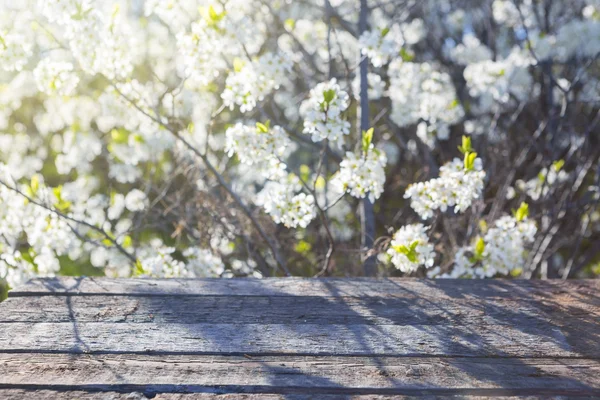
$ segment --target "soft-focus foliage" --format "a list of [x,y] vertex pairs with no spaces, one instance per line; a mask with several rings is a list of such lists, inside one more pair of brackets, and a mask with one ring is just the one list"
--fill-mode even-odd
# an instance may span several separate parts
[[362,261],[377,256],[377,274],[467,278],[516,277],[588,277],[600,274],[600,141],[600,3],[596,0],[418,0],[379,1],[335,0],[281,1],[261,0],[0,0],[0,280],[12,287],[33,276],[80,275],[187,277],[294,275],[363,275]]

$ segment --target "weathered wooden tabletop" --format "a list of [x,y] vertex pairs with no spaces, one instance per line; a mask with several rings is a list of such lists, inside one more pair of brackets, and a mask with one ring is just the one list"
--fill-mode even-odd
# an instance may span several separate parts
[[473,397],[526,396],[600,397],[600,280],[560,282],[556,281],[461,280],[351,279],[184,280],[59,278],[33,281],[10,293],[10,298],[0,305],[0,399],[183,399],[207,398],[221,394],[220,398],[316,398],[335,399],[352,395],[366,399],[417,395]]

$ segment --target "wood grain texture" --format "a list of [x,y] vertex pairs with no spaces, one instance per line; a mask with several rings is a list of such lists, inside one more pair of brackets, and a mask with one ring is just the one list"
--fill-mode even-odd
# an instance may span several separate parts
[[152,279],[134,280],[61,278],[33,281],[11,293],[10,298],[0,305],[0,399],[143,399],[186,400],[211,398],[230,399],[377,399],[419,396],[464,398],[529,397],[600,397],[600,281],[492,281],[369,279],[161,280]]
[[167,296],[219,295],[224,296],[308,296],[331,297],[396,297],[409,299],[422,298],[434,298],[438,300],[465,297],[503,297],[516,299],[536,297],[552,299],[557,295],[566,295],[600,305],[600,280],[541,281],[531,280],[505,280],[501,279],[476,281],[457,279],[430,280],[405,278],[371,279],[367,278],[325,278],[321,279],[299,278],[233,279],[155,279],[151,278],[129,279],[89,278],[75,277],[59,277],[44,279],[34,279],[9,293],[10,298],[35,295],[119,295],[134,296],[138,295]]
[[221,388],[244,386],[244,392],[264,387],[263,392],[277,392],[289,387],[310,387],[323,390],[351,388],[357,392],[375,389],[398,389],[397,393],[422,388],[425,376],[430,387],[458,390],[466,387],[476,389],[543,389],[547,387],[559,387],[573,391],[591,388],[600,372],[600,360],[562,359],[549,359],[413,357],[265,356],[258,357],[230,356],[199,356],[111,355],[29,354],[0,354],[0,385],[11,384],[41,386],[57,382],[64,386],[85,386],[89,388],[123,390],[144,386],[146,391],[165,388],[171,391],[191,391],[193,386]]
[[[226,393],[195,393],[191,394],[173,393],[146,393],[151,397],[146,397],[143,392],[137,392],[121,393],[117,392],[69,391],[9,389],[0,389],[0,398],[4,400],[19,400],[24,399],[47,400],[156,400],[288,400],[389,400],[423,399],[438,399],[443,398],[456,399],[483,400],[498,399],[498,394],[478,395],[467,395],[463,394],[438,396],[434,395],[405,396],[399,395],[348,395],[306,394],[290,393],[283,395],[262,393],[258,394]],[[541,397],[537,395],[502,395],[502,400],[524,400],[557,399],[562,400],[572,398],[583,399],[587,398],[594,399],[590,396],[580,395],[573,396],[565,395],[549,395]]]
[[409,299],[402,298],[293,296],[274,297],[264,296],[175,296],[169,297],[129,296],[32,296],[19,298],[11,298],[4,302],[0,311],[0,323],[17,322],[90,322],[173,323],[194,324],[198,323],[279,324],[324,324],[427,325],[450,324],[475,325],[485,324],[496,325],[552,324],[564,326],[580,323],[592,323],[600,317],[600,307],[580,302],[563,302],[522,299],[499,298],[492,302],[484,298],[454,298],[438,302],[423,298]]
[[458,356],[568,357],[600,357],[600,341],[597,334],[580,326],[554,327],[546,324],[526,326],[494,325],[469,326],[457,325],[369,325],[271,324],[198,324],[76,323],[22,323],[0,324],[0,348],[5,352],[117,353],[204,354],[222,353],[231,354],[254,354],[377,355],[435,355]]

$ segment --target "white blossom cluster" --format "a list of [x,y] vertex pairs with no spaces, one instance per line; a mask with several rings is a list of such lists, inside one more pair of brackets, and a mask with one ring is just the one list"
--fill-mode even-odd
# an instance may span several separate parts
[[423,219],[431,218],[436,210],[444,212],[449,208],[454,207],[454,212],[458,213],[463,212],[470,206],[473,200],[481,197],[484,184],[485,172],[483,170],[481,158],[475,158],[472,170],[466,170],[463,160],[456,158],[454,160],[444,165],[440,169],[439,177],[428,181],[411,184],[406,191],[404,197],[411,200],[411,206],[416,213]]
[[306,228],[316,215],[315,200],[313,195],[307,194],[302,192],[298,193],[298,186],[297,177],[290,176],[280,181],[268,181],[261,192],[257,196],[257,204],[262,205],[266,213],[270,215],[276,223],[280,223],[289,228],[295,228],[297,227]]
[[110,277],[117,277],[121,278],[126,277],[130,277],[132,274],[130,263],[130,259],[125,255],[116,249],[114,248],[107,248],[99,246],[89,249],[90,253],[90,264],[97,268],[103,268],[106,275]]
[[133,189],[124,197],[124,204],[127,209],[132,212],[142,211],[147,208],[148,204],[148,200],[145,193],[138,189]]
[[492,53],[490,49],[481,43],[477,37],[473,35],[465,35],[463,38],[463,42],[457,45],[449,51],[451,58],[460,65],[469,65],[475,63],[492,59]]
[[[141,248],[138,255],[137,275],[165,278],[190,277],[200,278],[201,277],[220,277],[231,272],[225,270],[225,265],[220,257],[216,255],[209,249],[194,246],[186,249],[181,253],[183,259],[175,258],[176,248],[167,246],[159,239],[152,239],[148,245]],[[239,260],[234,260],[232,267],[233,271],[237,272],[244,275],[252,275],[254,271],[254,265],[250,265]]]
[[226,62],[220,57],[216,57],[213,51],[219,43],[219,38],[218,33],[214,30],[209,28],[203,21],[192,24],[192,31],[188,34],[181,32],[177,38],[177,46],[182,59],[183,70],[181,75],[197,81],[203,85],[207,85],[215,78],[219,75],[220,71],[226,69]]
[[408,22],[402,23],[399,27],[401,32],[402,40],[404,44],[410,46],[414,45],[418,43],[425,38],[427,31],[424,20],[418,18],[414,18]]
[[[490,278],[499,275],[505,276],[519,273],[526,260],[527,252],[526,245],[533,243],[537,228],[535,222],[526,218],[519,220],[512,216],[505,216],[495,221],[494,226],[488,230],[482,240],[483,249],[478,256],[476,246],[468,246],[460,248],[455,255],[455,263],[453,269],[449,272],[438,276],[444,278]],[[438,268],[431,271],[430,278],[439,274]]]
[[4,167],[10,174],[11,178],[17,181],[23,178],[30,178],[34,175],[42,170],[44,160],[47,152],[38,150],[41,145],[39,138],[32,138],[23,132],[13,134],[0,134],[0,163],[4,163]]
[[192,276],[197,277],[220,277],[225,271],[225,266],[221,258],[213,253],[211,250],[198,247],[189,247],[182,253],[185,258],[186,256],[187,264],[186,262],[187,269]]
[[4,34],[0,31],[0,68],[6,71],[21,71],[28,61],[32,54],[32,48],[31,44],[24,35],[17,33]]
[[499,61],[485,60],[480,62],[469,64],[464,71],[464,75],[470,95],[474,97],[479,97],[480,105],[482,111],[490,111],[496,102],[502,104],[509,103],[513,98],[519,101],[524,101],[530,96],[533,83],[531,76],[528,71],[529,61],[516,52],[513,52],[507,59]]
[[40,91],[51,95],[55,93],[64,96],[68,96],[73,93],[80,79],[74,71],[73,63],[58,61],[54,61],[47,59],[42,59],[33,72],[36,83]]
[[174,31],[176,31],[182,27],[189,25],[197,10],[198,6],[198,2],[194,0],[148,0],[144,2],[144,15],[147,17],[154,15],[158,16],[162,22],[169,26]]
[[[331,4],[343,19],[336,30],[311,2],[240,0],[115,0],[7,0],[0,4],[0,162],[0,180],[23,194],[0,184],[0,278],[14,286],[34,276],[53,276],[66,270],[65,264],[91,265],[114,277],[139,276],[171,277],[260,275],[253,260],[239,260],[237,210],[221,215],[222,232],[190,223],[170,241],[153,239],[156,227],[212,205],[215,188],[225,180],[262,224],[265,212],[277,223],[297,230],[295,238],[315,247],[311,235],[332,234],[336,241],[352,243],[358,237],[354,198],[376,201],[388,187],[396,191],[402,178],[386,183],[386,164],[394,166],[405,149],[412,166],[396,165],[401,174],[423,170],[416,156],[422,149],[413,138],[433,149],[434,157],[443,157],[446,149],[435,146],[463,130],[492,146],[513,133],[505,124],[512,117],[516,136],[534,113],[561,113],[559,126],[573,137],[581,135],[581,125],[571,123],[572,115],[582,110],[592,116],[600,100],[597,60],[600,50],[600,3],[596,0],[576,0],[576,8],[556,2],[548,11],[539,0],[492,0],[493,35],[480,33],[490,30],[487,8],[460,9],[458,5],[422,1],[391,17],[395,4],[375,5],[369,14],[370,30],[358,36],[344,24],[356,20],[356,3],[340,0]],[[514,217],[502,217],[479,239],[459,249],[453,270],[443,273],[433,266],[436,257],[424,224],[407,225],[397,231],[383,257],[405,274],[425,265],[432,276],[473,277],[516,276],[536,232],[535,221]],[[456,159],[441,167],[439,177],[410,185],[404,195],[413,210],[424,220],[450,208],[460,214],[482,197],[486,175],[476,154],[468,152],[464,160]],[[360,113],[360,77],[358,63],[368,58],[367,83],[371,124],[391,127],[376,146],[368,142],[349,152],[356,144],[349,119]],[[531,179],[517,180],[507,198],[523,195],[537,201],[567,187],[570,175],[555,163]],[[555,154],[568,154],[566,137],[546,144],[560,147]],[[272,264],[268,249],[260,243],[256,253]],[[323,210],[331,225],[310,223]],[[492,153],[496,162],[510,151],[500,148]],[[296,152],[292,139],[311,140]],[[328,155],[319,162],[321,146],[342,157]],[[597,169],[593,166],[582,184],[588,185]],[[549,64],[552,90],[545,99]],[[514,114],[508,109],[519,102],[525,106]],[[209,217],[219,216],[221,204],[216,204]],[[583,216],[598,223],[598,212]],[[170,208],[174,196],[183,207]],[[307,139],[295,135],[300,126]],[[171,191],[187,191],[180,199]],[[383,206],[378,217],[392,211]],[[296,176],[287,169],[300,168]],[[320,171],[310,170],[318,162]]]
[[34,270],[34,265],[25,259],[23,254],[18,250],[12,250],[1,244],[0,245],[0,277],[6,280],[9,285],[13,287],[27,281],[29,278],[36,276],[36,272]]
[[554,185],[565,182],[569,179],[569,174],[561,168],[557,167],[557,163],[555,163],[549,168],[543,168],[536,177],[527,181],[519,180],[516,181],[516,188],[523,192],[533,200],[536,201],[540,199],[540,197],[547,195]]
[[313,142],[319,142],[323,140],[328,140],[334,145],[341,147],[345,135],[348,135],[350,130],[350,123],[343,119],[342,113],[348,108],[349,102],[349,96],[338,84],[335,79],[329,81],[317,84],[310,92],[309,98],[301,104],[301,110],[304,115],[304,128],[303,132],[312,136]]
[[581,58],[592,58],[597,57],[600,52],[600,20],[574,20],[560,27],[556,34],[555,43],[551,37],[547,39],[551,44],[551,52],[557,60],[565,62],[572,57]]
[[[67,257],[74,261],[89,255],[90,265],[105,269],[106,274],[112,276],[130,276],[130,258],[112,245],[99,246],[93,242],[107,239],[88,226],[74,221],[82,221],[113,233],[116,242],[122,246],[129,248],[126,234],[132,224],[128,218],[121,218],[113,227],[106,219],[116,220],[121,216],[125,208],[131,211],[141,211],[149,205],[146,195],[138,189],[131,190],[126,196],[116,193],[112,197],[111,201],[103,194],[92,194],[98,184],[96,179],[82,176],[62,186],[52,188],[45,185],[42,178],[38,175],[32,176],[30,185],[20,185],[11,178],[10,169],[0,164],[0,179],[4,183],[0,188],[0,238],[0,247],[5,255],[0,262],[0,278],[5,278],[12,287],[34,276],[53,276],[60,271],[60,257]],[[20,194],[8,188],[4,184],[29,194],[36,202],[29,202]],[[17,246],[24,238],[30,247],[26,254],[19,250]],[[69,221],[51,210],[57,210],[73,219]],[[88,236],[94,240],[85,243],[81,238]]]
[[292,66],[291,60],[285,54],[280,54],[266,53],[258,58],[257,60],[243,65],[238,71],[234,71],[227,76],[225,89],[221,95],[225,106],[233,109],[235,105],[239,106],[241,112],[248,112],[255,108],[257,102],[261,101],[274,90],[278,89],[291,70]]
[[[410,48],[424,38],[426,34],[425,24],[422,19],[416,18],[410,21],[399,24],[394,22],[389,26],[364,32],[359,38],[358,43],[362,55],[369,58],[374,67],[378,68],[384,66],[399,56],[412,58],[412,52],[409,52]],[[393,21],[385,21],[390,23]]]
[[366,152],[362,151],[359,155],[353,152],[347,152],[344,159],[340,162],[340,170],[333,179],[334,184],[338,187],[339,192],[347,192],[352,196],[358,198],[364,198],[368,196],[370,201],[373,202],[380,197],[383,192],[385,180],[385,167],[387,160],[385,154],[370,144]]
[[40,1],[41,12],[48,20],[62,27],[62,32],[72,54],[82,69],[91,74],[100,73],[111,79],[124,79],[131,73],[135,56],[136,38],[128,20],[117,4],[112,10],[102,9],[95,1],[87,0],[82,1],[76,0],[52,0],[48,1]]
[[383,28],[364,32],[359,39],[359,43],[362,54],[370,59],[374,67],[381,67],[386,64],[399,53],[401,43],[395,40],[389,29]]
[[[383,97],[385,93],[386,89],[386,82],[382,79],[381,75],[375,73],[369,72],[367,75],[368,88],[367,91],[369,100],[377,100]],[[358,99],[360,98],[360,77],[358,74],[352,82],[352,91],[355,98]]]
[[[522,20],[520,16],[519,10],[513,1],[507,0],[495,0],[492,4],[492,8],[494,20],[499,23],[514,27],[522,24]],[[530,16],[528,11],[528,7],[521,6],[520,8],[523,15],[523,18],[527,24]],[[531,0],[527,0],[527,6],[531,4]]]
[[109,176],[121,183],[134,183],[143,175],[140,166],[147,162],[158,162],[166,152],[173,149],[175,141],[171,133],[150,117],[158,105],[158,98],[153,92],[164,88],[147,84],[143,84],[136,80],[123,83],[116,84],[116,90],[107,89],[100,97],[101,113],[97,119],[98,125],[110,135],[111,141],[107,147],[112,161],[109,165]]
[[392,110],[391,117],[394,122],[402,127],[414,124],[421,120],[425,121],[438,140],[447,140],[449,136],[449,126],[458,123],[464,115],[464,111],[457,98],[456,92],[449,75],[435,69],[433,65],[428,63],[421,63],[403,62],[397,60],[391,63],[389,71],[390,79],[389,95],[392,102]]
[[241,163],[249,165],[266,163],[272,158],[278,158],[283,156],[291,142],[284,130],[279,126],[271,126],[260,124],[256,126],[250,126],[239,123],[231,127],[226,130],[226,140],[225,149],[230,157],[236,154]]
[[[191,24],[190,32],[183,30],[177,32],[177,46],[183,68],[179,71],[181,76],[199,85],[208,85],[223,72],[228,69],[228,64],[233,58],[247,55],[244,49],[252,48],[254,38],[260,37],[252,20],[245,11],[252,6],[252,2],[228,1],[219,4],[215,2],[207,7],[201,7],[201,15],[199,19]],[[244,74],[231,80],[230,84],[238,85],[242,79],[250,74],[255,74],[254,79],[260,79],[260,74],[266,70],[253,71],[249,69]],[[268,59],[260,66],[267,68]],[[269,66],[273,70],[274,64]],[[227,99],[232,97],[228,94]],[[154,8],[155,12],[160,10]],[[179,26],[174,28],[180,30]]]
[[53,137],[53,148],[57,153],[55,160],[55,165],[58,173],[63,175],[68,174],[74,169],[80,174],[90,173],[92,170],[92,162],[102,153],[102,143],[94,134],[79,132],[75,132],[68,130],[62,135],[57,135]]
[[184,262],[173,257],[173,253],[177,250],[173,247],[165,246],[160,239],[154,239],[146,246],[139,250],[138,259],[139,261],[137,274],[144,276],[155,277],[173,278],[178,277],[190,277],[191,275]]
[[410,273],[416,271],[421,265],[429,268],[434,265],[435,258],[434,247],[429,241],[427,233],[428,228],[422,224],[414,224],[401,227],[394,235],[386,254],[391,257],[392,264],[403,273]]
[[100,111],[100,107],[92,98],[84,96],[72,96],[68,97],[60,96],[51,96],[43,101],[43,107],[37,114],[34,119],[35,126],[43,137],[48,136],[50,133],[59,132],[74,125],[84,132],[89,132],[93,121],[97,121],[97,118]]
[[[0,260],[0,278],[5,278],[11,286],[19,284],[25,280],[37,275],[44,276],[53,276],[61,269],[58,257],[65,256],[76,258],[77,254],[76,250],[81,244],[77,237],[72,233],[71,226],[66,221],[47,209],[26,201],[22,196],[2,185],[0,189],[0,234],[0,248],[4,254]],[[0,180],[9,185],[15,185],[4,165],[0,165]],[[31,247],[26,258],[17,248],[19,241],[24,236]],[[56,197],[44,187],[40,187],[38,195],[51,202],[56,202]]]

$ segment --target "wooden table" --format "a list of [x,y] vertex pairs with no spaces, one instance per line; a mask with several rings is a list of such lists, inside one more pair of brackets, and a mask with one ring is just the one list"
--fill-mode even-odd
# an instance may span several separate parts
[[81,278],[35,280],[10,293],[10,298],[0,305],[0,399],[9,399],[194,399],[217,398],[272,399],[338,399],[353,395],[363,400],[419,395],[473,397],[524,396],[555,396],[600,398],[600,280],[558,281],[461,280],[369,279],[160,280],[148,279],[124,280]]

